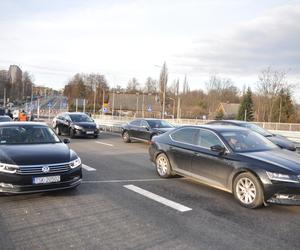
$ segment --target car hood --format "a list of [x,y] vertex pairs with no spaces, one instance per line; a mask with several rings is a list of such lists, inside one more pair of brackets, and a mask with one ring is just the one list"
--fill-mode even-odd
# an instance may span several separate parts
[[75,122],[72,124],[77,125],[85,129],[95,129],[96,127],[96,123],[92,122]]
[[281,136],[275,135],[268,137],[267,138],[274,143],[282,148],[289,149],[287,150],[295,151],[296,149],[295,144],[293,142],[286,138]]
[[11,164],[24,165],[50,164],[62,163],[69,162],[71,158],[71,150],[63,143],[56,143],[52,144],[43,144],[21,145],[0,145],[0,162]]
[[280,168],[294,172],[298,174],[300,174],[300,155],[294,153],[290,151],[282,149],[278,149],[274,150],[270,150],[266,151],[254,152],[239,153],[240,155],[269,164],[271,164]]
[[167,132],[174,129],[175,128],[153,128],[152,130],[156,132],[163,133]]

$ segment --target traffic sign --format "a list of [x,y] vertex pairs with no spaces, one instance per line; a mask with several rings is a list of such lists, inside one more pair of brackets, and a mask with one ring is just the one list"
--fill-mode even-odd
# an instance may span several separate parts
[[52,103],[50,101],[48,104],[49,109],[51,106],[52,108]]
[[150,106],[148,106],[147,110],[148,112],[152,112],[152,107]]

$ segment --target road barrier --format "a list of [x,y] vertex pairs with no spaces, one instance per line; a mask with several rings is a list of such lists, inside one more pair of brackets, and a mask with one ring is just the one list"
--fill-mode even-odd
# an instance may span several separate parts
[[[300,124],[275,123],[259,122],[253,122],[256,124],[268,130],[272,133],[281,135],[286,137],[296,142],[300,143]],[[136,118],[128,117],[123,117],[113,116],[115,117],[105,115],[101,116],[93,116],[96,122],[103,131],[121,132],[121,127],[122,125],[131,121]],[[190,125],[199,125],[207,123],[212,120],[189,119],[164,119],[175,126]]]

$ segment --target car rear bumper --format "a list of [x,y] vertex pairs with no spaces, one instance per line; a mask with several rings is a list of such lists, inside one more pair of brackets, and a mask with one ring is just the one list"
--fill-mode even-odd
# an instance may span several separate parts
[[[58,190],[64,189],[73,188],[81,184],[82,178],[82,173],[81,166],[77,168],[63,173],[58,173],[46,175],[29,175],[7,174],[0,174],[0,193],[10,193],[14,194],[21,193],[29,193],[42,192]],[[51,183],[43,184],[33,184],[33,177],[41,177],[52,176],[54,175],[60,175],[60,182]]]

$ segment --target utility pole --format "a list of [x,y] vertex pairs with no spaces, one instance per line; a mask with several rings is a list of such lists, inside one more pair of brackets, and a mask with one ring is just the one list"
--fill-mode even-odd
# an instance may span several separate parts
[[248,120],[247,119],[247,109],[245,109],[244,117],[244,121]]
[[145,99],[144,92],[143,90],[142,106],[142,116],[144,119],[144,104],[145,100],[143,99]]
[[136,93],[137,97],[136,110],[136,118],[138,115],[138,111],[139,97],[139,93]]
[[5,109],[6,106],[6,88],[4,88],[4,98],[3,103]]
[[177,119],[180,119],[180,104],[181,100],[179,96],[178,98],[178,102],[177,109]]
[[280,96],[280,103],[279,116],[279,124],[281,122],[281,118],[282,108],[282,96]]
[[97,88],[95,83],[94,85],[94,100],[93,113],[95,116],[96,102],[96,96]]
[[114,116],[114,107],[115,97],[115,93],[113,89],[113,94],[112,107],[112,116]]

